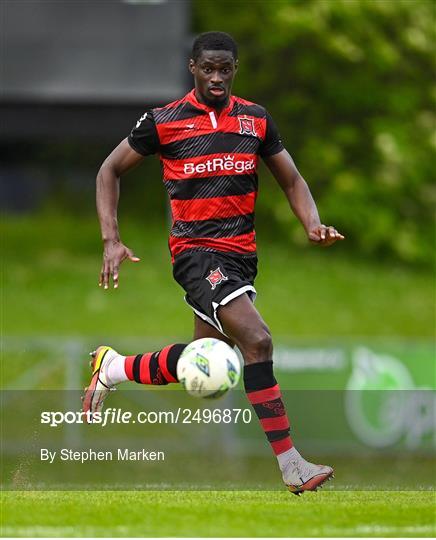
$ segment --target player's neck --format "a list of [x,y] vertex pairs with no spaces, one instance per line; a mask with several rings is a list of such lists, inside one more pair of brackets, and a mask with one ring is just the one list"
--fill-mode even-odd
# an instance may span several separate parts
[[201,95],[201,94],[196,88],[194,92],[196,98],[199,103],[215,110],[218,114],[229,105],[230,99],[230,97],[228,97],[223,101],[218,103],[209,101],[208,99]]

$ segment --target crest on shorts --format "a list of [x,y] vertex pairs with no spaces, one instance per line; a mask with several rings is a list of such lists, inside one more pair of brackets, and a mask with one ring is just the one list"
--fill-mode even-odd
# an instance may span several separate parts
[[254,123],[254,119],[246,116],[238,116],[238,118],[240,126],[240,134],[245,134],[255,136],[257,136],[255,129]]
[[210,284],[213,291],[216,287],[218,285],[223,281],[229,280],[228,279],[228,277],[223,274],[220,268],[219,266],[216,270],[211,270],[210,273],[206,278]]

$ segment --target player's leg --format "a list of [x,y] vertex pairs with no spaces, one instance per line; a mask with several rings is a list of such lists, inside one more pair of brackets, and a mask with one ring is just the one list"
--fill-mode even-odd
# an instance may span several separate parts
[[244,358],[244,384],[247,395],[255,410],[275,454],[278,455],[294,446],[290,437],[290,426],[280,394],[280,390],[273,373],[273,364],[272,360],[273,346],[270,331],[246,293],[242,294],[227,304],[218,308],[217,315],[225,333],[237,344]]
[[195,340],[208,337],[218,339],[227,343],[230,347],[234,348],[235,344],[231,339],[224,335],[217,329],[205,321],[202,320],[198,315],[194,314],[194,335],[193,339]]
[[[101,410],[104,400],[111,390],[115,389],[116,385],[125,381],[134,381],[140,384],[163,385],[177,381],[177,361],[187,344],[174,344],[166,347],[159,351],[126,356],[120,354],[110,347],[102,346],[92,353],[92,376],[90,384],[85,390],[83,401],[83,410],[93,412]],[[199,339],[205,337],[210,337],[223,340],[234,348],[234,343],[215,328],[201,319],[198,315],[194,314],[194,339]]]
[[91,363],[92,373],[91,381],[85,392],[83,399],[83,411],[93,413],[101,410],[104,400],[111,390],[115,389],[116,385],[125,381],[134,381],[140,384],[157,385],[166,385],[177,381],[176,369],[178,360],[187,344],[172,344],[158,351],[126,356],[120,354],[112,348],[107,346],[102,346],[92,353],[92,359]]
[[241,294],[225,305],[219,305],[217,312],[218,318],[226,334],[239,348],[243,356],[245,365],[264,362],[272,362],[273,345],[271,334],[268,327],[257,310],[247,294]]
[[280,388],[274,376],[272,359],[273,345],[270,331],[257,310],[252,303],[247,294],[243,294],[225,305],[218,307],[218,318],[226,334],[234,341],[241,351],[244,358],[244,384],[247,396],[253,407],[276,457],[285,483],[291,491],[298,494],[305,490],[315,489],[332,476],[334,470],[330,467],[311,464],[303,459],[294,446],[290,434],[290,425],[282,398]]

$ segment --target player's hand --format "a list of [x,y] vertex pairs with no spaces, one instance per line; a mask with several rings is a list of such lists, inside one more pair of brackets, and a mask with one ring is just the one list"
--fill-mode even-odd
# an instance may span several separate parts
[[315,227],[308,232],[308,237],[311,242],[325,247],[329,246],[339,240],[343,240],[346,238],[341,234],[332,226],[318,225],[320,226]]
[[119,241],[112,240],[104,241],[104,247],[103,262],[99,282],[99,287],[103,286],[105,290],[109,288],[110,279],[112,278],[114,288],[118,288],[119,276],[119,266],[126,258],[133,262],[138,262],[141,260],[134,255],[133,251]]

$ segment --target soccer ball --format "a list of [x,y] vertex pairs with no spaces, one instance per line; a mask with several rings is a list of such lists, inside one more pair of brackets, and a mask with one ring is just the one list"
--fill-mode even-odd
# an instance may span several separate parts
[[177,376],[179,381],[191,396],[206,398],[218,398],[237,385],[240,377],[241,370],[239,360],[234,350],[224,342],[220,340],[212,338],[203,338],[192,342],[185,348],[178,361],[177,368]]

